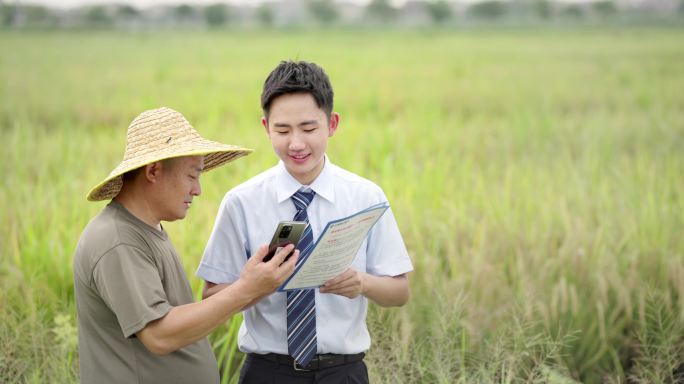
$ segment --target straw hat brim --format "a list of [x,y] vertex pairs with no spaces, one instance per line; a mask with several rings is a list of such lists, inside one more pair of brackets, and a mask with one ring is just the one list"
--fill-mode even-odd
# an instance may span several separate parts
[[91,189],[87,196],[88,201],[98,201],[112,199],[120,192],[123,184],[123,174],[151,163],[167,159],[188,156],[204,156],[204,165],[203,172],[205,172],[247,155],[254,151],[251,149],[229,145],[216,142],[199,137],[185,144],[180,147],[171,148],[167,151],[159,150],[145,155],[132,158],[125,160],[120,164],[101,182]]

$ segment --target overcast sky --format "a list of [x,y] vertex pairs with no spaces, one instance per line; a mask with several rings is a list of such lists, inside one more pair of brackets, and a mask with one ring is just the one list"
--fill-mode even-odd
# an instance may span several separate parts
[[[208,4],[220,2],[235,4],[246,4],[263,2],[263,0],[4,0],[0,0],[0,2],[26,4],[41,4],[56,8],[69,8],[84,5],[118,3],[123,3],[132,5],[139,8],[143,8],[155,5],[166,4],[188,4],[192,5],[199,4]],[[371,0],[341,0],[347,2],[352,2],[362,4],[367,4]],[[390,0],[390,2],[398,5],[404,3],[406,0]]]

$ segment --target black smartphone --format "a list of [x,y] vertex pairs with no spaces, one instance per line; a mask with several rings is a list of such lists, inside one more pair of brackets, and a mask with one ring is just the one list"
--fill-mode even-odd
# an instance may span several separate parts
[[[272,239],[269,245],[269,249],[267,254],[262,261],[266,262],[270,260],[278,250],[290,244],[295,244],[296,246],[308,223],[301,221],[283,221],[278,224]],[[291,256],[294,250],[284,259],[286,260]]]

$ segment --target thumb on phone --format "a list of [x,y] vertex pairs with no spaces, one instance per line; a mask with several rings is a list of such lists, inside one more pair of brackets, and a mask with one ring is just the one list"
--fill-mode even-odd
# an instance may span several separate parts
[[294,252],[294,248],[295,248],[294,244],[288,244],[277,251],[274,256],[271,260],[272,261],[277,265],[278,265],[282,264],[286,257],[292,252]]

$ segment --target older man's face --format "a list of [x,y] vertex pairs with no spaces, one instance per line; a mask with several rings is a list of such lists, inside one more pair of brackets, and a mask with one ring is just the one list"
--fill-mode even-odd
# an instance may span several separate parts
[[166,161],[162,163],[162,173],[159,186],[155,189],[157,194],[156,198],[159,208],[160,220],[171,221],[182,219],[185,217],[194,197],[201,194],[200,177],[203,167],[203,156],[188,156]]

